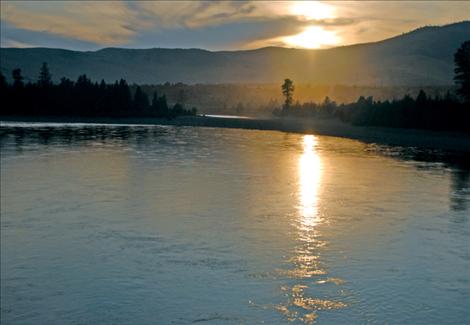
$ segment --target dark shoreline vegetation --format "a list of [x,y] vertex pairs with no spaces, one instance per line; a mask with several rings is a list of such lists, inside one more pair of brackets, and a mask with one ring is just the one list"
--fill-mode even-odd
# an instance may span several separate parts
[[456,131],[470,133],[470,41],[465,41],[454,54],[455,72],[454,80],[457,87],[456,94],[452,94],[448,91],[444,97],[437,95],[431,98],[422,89],[415,99],[406,94],[402,99],[394,100],[376,101],[371,97],[360,96],[357,102],[339,105],[328,97],[321,104],[311,103],[301,104],[297,102],[293,105],[293,95],[295,88],[292,80],[286,78],[281,88],[285,100],[282,109],[273,110],[273,114],[282,117],[288,116],[300,118],[335,118],[347,123],[360,126],[374,126],[413,129],[424,129],[438,131]]
[[414,129],[424,129],[436,131],[454,131],[470,133],[470,104],[462,101],[449,93],[444,97],[437,96],[432,98],[428,96],[422,89],[416,98],[406,95],[401,99],[396,100],[374,101],[372,97],[365,98],[361,96],[355,103],[339,104],[327,97],[322,103],[296,103],[292,105],[286,105],[281,109],[274,109],[273,114],[280,117],[313,118],[320,119],[337,119],[343,122],[359,126],[372,126]]
[[91,81],[85,74],[80,76],[75,82],[67,78],[62,78],[59,84],[54,84],[47,63],[43,63],[37,82],[24,83],[20,68],[12,71],[13,82],[9,84],[1,73],[0,76],[0,93],[2,97],[2,115],[35,116],[104,117],[145,117],[172,118],[185,115],[197,115],[197,109],[193,107],[190,111],[181,104],[177,103],[170,107],[165,95],[159,96],[154,91],[151,102],[147,94],[143,92],[140,86],[136,87],[133,93],[126,80],[122,79],[112,84],[107,84],[103,79],[100,83]]
[[[190,111],[181,104],[177,103],[170,107],[164,93],[160,97],[154,90],[151,102],[140,86],[131,86],[123,79],[112,84],[92,82],[86,75],[82,75],[75,82],[63,77],[60,83],[54,85],[46,64],[43,65],[37,82],[24,84],[20,69],[15,69],[12,73],[13,81],[10,85],[0,73],[0,91],[4,104],[0,115],[7,117],[26,117],[27,121],[42,120],[39,118],[60,117],[73,121],[75,117],[80,118],[163,118],[171,119],[180,116],[197,116],[197,109],[193,107]],[[320,121],[335,120],[358,126],[371,126],[470,133],[470,112],[469,103],[461,100],[448,91],[446,95],[430,97],[422,89],[415,99],[406,94],[402,99],[394,100],[374,101],[372,96],[366,98],[361,95],[355,103],[339,104],[327,97],[322,103],[306,102],[301,104],[297,102],[293,104],[291,98],[280,108],[274,108],[272,113],[275,117],[301,119],[311,119]]]
[[[292,80],[286,78],[281,88],[285,101],[282,108],[274,108],[273,115],[281,119],[288,117],[298,120],[306,120],[317,129],[329,120],[343,123],[329,123],[326,129],[340,128],[334,132],[328,131],[326,135],[344,134],[346,128],[355,126],[366,127],[382,127],[406,129],[416,129],[465,133],[470,134],[470,41],[465,41],[454,55],[456,94],[448,93],[444,96],[437,95],[430,97],[422,89],[415,99],[406,94],[402,99],[376,101],[371,97],[360,96],[356,102],[339,105],[328,97],[320,104],[309,102],[301,104],[297,101],[294,105],[293,95],[295,87]],[[92,118],[87,122],[93,122],[93,118],[162,118],[171,119],[181,116],[197,116],[197,109],[186,110],[182,104],[177,103],[170,107],[164,94],[159,97],[155,91],[150,102],[148,96],[140,86],[134,85],[134,92],[124,79],[108,85],[103,79],[100,83],[91,81],[86,75],[81,75],[75,82],[63,77],[59,84],[54,84],[46,62],[41,67],[37,82],[24,84],[20,68],[12,70],[12,84],[8,83],[5,77],[0,74],[0,90],[4,104],[1,116],[10,117],[25,117],[31,120],[53,117],[69,119],[73,122],[75,118]],[[252,128],[282,130],[289,129],[299,132],[305,132],[305,126],[295,122],[283,123],[270,118],[262,120],[234,123],[244,128]],[[208,123],[206,119],[202,124],[206,124],[224,127],[227,122],[215,121]],[[196,125],[201,124],[201,119],[193,119],[185,123]],[[234,127],[232,120],[227,127]]]

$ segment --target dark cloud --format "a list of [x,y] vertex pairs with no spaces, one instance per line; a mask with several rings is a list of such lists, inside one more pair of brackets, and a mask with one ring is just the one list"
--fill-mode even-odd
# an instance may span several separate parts
[[256,9],[255,6],[249,5],[251,6],[244,6],[238,9],[237,11],[227,12],[217,13],[207,18],[212,19],[217,19],[215,20],[222,19],[228,19],[236,17],[242,15],[248,15],[254,11]]
[[7,23],[2,21],[1,26],[2,36],[0,45],[3,47],[17,47],[22,44],[25,47],[40,47],[63,48],[67,48],[81,50],[93,50],[100,49],[101,45],[92,42],[77,40],[72,38],[55,35],[44,31],[33,31],[25,29],[17,28]]
[[138,29],[135,28],[128,24],[121,24],[120,26],[124,29],[128,30],[134,33],[138,32]]
[[348,26],[356,24],[360,22],[360,20],[356,18],[357,19],[349,18],[342,17],[340,18],[336,18],[317,20],[310,20],[308,25],[325,26]]

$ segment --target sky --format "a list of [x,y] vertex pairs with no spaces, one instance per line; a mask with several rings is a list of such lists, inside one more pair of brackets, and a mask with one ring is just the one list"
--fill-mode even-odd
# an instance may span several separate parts
[[470,19],[470,1],[186,1],[12,1],[1,0],[0,5],[0,46],[5,47],[48,47],[78,50],[94,50],[107,47],[144,48],[201,48],[211,50],[226,50],[251,49],[269,46],[277,46],[303,48],[322,48],[376,41],[395,36],[426,25],[442,25]]

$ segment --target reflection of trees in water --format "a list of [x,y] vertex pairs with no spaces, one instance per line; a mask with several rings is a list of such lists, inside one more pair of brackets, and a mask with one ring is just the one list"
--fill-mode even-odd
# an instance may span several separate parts
[[[444,166],[442,167],[449,169],[451,174],[450,179],[450,188],[449,193],[450,209],[457,211],[464,211],[468,209],[468,202],[470,199],[470,153],[441,152],[435,153],[431,152],[426,155],[425,151],[413,156],[413,160],[420,162],[431,163],[439,162]],[[434,168],[431,164],[426,164],[422,167],[429,169]]]
[[[367,149],[399,160],[414,161],[419,163],[416,168],[425,170],[440,169],[448,169],[451,175],[450,180],[449,200],[450,204],[449,208],[454,211],[465,211],[469,209],[470,195],[470,153],[450,151],[412,148],[394,147],[371,145]],[[462,222],[468,220],[465,217]]]
[[[57,144],[71,146],[86,145],[95,141],[119,143],[133,142],[139,146],[145,145],[154,139],[168,133],[165,128],[155,126],[91,125],[74,126],[51,126],[17,127],[1,126],[0,131],[0,147],[3,155],[9,154],[4,149],[7,142],[13,141],[17,152],[22,152],[26,144],[30,145],[39,144],[47,146]],[[440,163],[437,168],[444,168],[449,169],[451,174],[449,195],[450,207],[453,211],[465,211],[469,209],[470,201],[470,153],[447,152],[440,150],[378,146],[373,145],[367,148],[371,150],[397,159],[421,162],[416,168],[425,169],[436,169],[436,163]]]
[[39,144],[44,145],[70,145],[68,146],[86,145],[95,141],[108,142],[134,142],[139,145],[143,145],[153,138],[163,135],[167,133],[165,129],[157,126],[120,126],[108,125],[106,126],[95,125],[91,126],[71,126],[57,127],[47,126],[24,128],[26,127],[2,127],[0,130],[0,146],[3,148],[7,142],[13,140],[17,151],[22,151],[26,143],[29,145]]
[[[468,209],[468,204],[470,200],[470,169],[456,169],[452,171],[451,180],[451,196],[450,194],[451,209],[455,211],[464,211]],[[460,221],[466,221],[467,217],[465,219]]]

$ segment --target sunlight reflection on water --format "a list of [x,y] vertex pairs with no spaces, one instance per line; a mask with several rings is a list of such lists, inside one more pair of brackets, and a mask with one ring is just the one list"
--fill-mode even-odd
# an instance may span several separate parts
[[284,286],[280,289],[285,292],[288,298],[287,304],[276,306],[276,309],[290,321],[295,322],[299,321],[311,325],[317,318],[316,311],[337,309],[346,307],[346,303],[314,297],[308,292],[311,284],[321,284],[329,282],[339,285],[345,281],[338,279],[334,281],[327,279],[314,282],[308,279],[320,276],[327,276],[327,271],[321,265],[319,250],[326,245],[325,241],[320,240],[317,226],[323,222],[318,210],[319,198],[322,176],[322,164],[320,156],[316,149],[317,145],[317,138],[313,135],[303,135],[303,151],[299,159],[299,170],[298,219],[294,222],[298,232],[299,245],[294,249],[294,255],[287,260],[295,268],[279,272],[288,278],[298,280],[292,286]]
[[301,218],[301,222],[305,228],[305,230],[311,230],[319,221],[319,216],[317,212],[318,196],[318,192],[320,187],[322,167],[320,158],[315,150],[316,142],[316,138],[312,135],[305,135],[303,138],[303,146],[304,150],[299,162],[299,173]]

